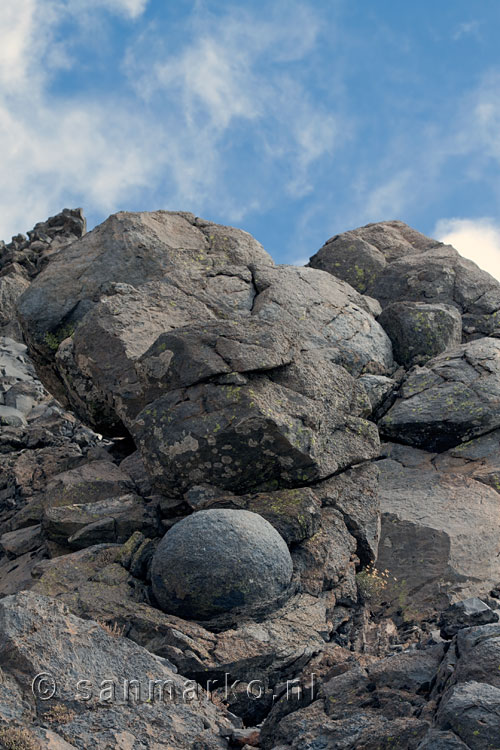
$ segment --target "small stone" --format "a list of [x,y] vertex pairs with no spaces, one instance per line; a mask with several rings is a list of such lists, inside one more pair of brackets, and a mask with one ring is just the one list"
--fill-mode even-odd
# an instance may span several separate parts
[[453,604],[446,610],[442,614],[440,620],[440,633],[443,638],[448,640],[454,637],[460,629],[469,627],[494,623],[499,621],[498,614],[491,609],[486,603],[477,598],[473,597]]

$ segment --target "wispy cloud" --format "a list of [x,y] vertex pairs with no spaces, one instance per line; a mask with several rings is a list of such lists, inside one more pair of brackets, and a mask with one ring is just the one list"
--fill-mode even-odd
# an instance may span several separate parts
[[[127,57],[126,70],[137,93],[147,102],[173,103],[172,120],[167,118],[163,125],[170,131],[170,141],[182,167],[182,176],[178,176],[178,194],[181,200],[190,199],[209,206],[213,187],[217,183],[218,207],[231,216],[242,215],[241,200],[244,194],[249,206],[271,200],[274,190],[266,191],[267,174],[271,168],[281,166],[282,182],[279,189],[299,198],[310,190],[309,170],[323,155],[331,155],[344,139],[339,123],[341,118],[311,99],[298,69],[285,66],[299,61],[314,48],[320,24],[312,8],[293,3],[277,3],[267,18],[258,17],[246,9],[236,7],[222,16],[199,15],[193,22],[187,43],[172,51],[160,50],[153,28],[148,31]],[[243,188],[238,195],[238,206],[234,202],[235,183],[240,183],[242,174],[235,180],[227,173],[238,161],[238,147],[248,145],[254,157]]]
[[472,21],[463,22],[457,25],[453,31],[452,36],[452,40],[457,41],[468,36],[473,36],[479,39],[480,37],[480,22],[477,20],[470,20]]
[[269,207],[280,193],[297,199],[311,191],[311,172],[324,156],[330,157],[344,140],[341,118],[310,96],[298,64],[315,48],[321,20],[308,4],[278,2],[266,13],[236,6],[213,17],[198,3],[194,14],[185,21],[182,35],[165,46],[162,29],[146,22],[138,25],[134,43],[114,63],[119,82],[115,94],[92,92],[56,96],[54,84],[60,71],[71,72],[79,63],[72,47],[72,37],[58,31],[69,20],[80,45],[87,35],[90,43],[101,13],[113,12],[131,20],[141,18],[148,0],[17,0],[0,5],[0,149],[4,174],[9,176],[9,189],[0,206],[0,235],[7,236],[66,203],[84,202],[87,210],[105,212],[148,198],[165,206],[221,214],[233,221],[241,221],[246,213]]
[[466,219],[458,218],[442,219],[437,222],[434,232],[434,236],[444,243],[453,245],[463,256],[472,260],[483,269],[500,280],[500,224],[490,218]]
[[[143,144],[146,135],[143,119],[130,113],[118,97],[94,101],[89,97],[61,99],[50,93],[50,84],[60,68],[69,68],[72,63],[66,52],[66,44],[57,41],[58,26],[72,13],[77,20],[78,2],[64,4],[56,0],[17,0],[0,6],[0,149],[3,184],[10,186],[3,192],[0,210],[0,224],[3,236],[7,237],[62,206],[63,202],[78,202],[83,196],[91,204],[100,203],[104,210],[113,206],[130,187],[144,186],[155,169],[153,154],[144,153]],[[145,7],[145,2],[107,2],[95,0],[94,5],[133,15]]]

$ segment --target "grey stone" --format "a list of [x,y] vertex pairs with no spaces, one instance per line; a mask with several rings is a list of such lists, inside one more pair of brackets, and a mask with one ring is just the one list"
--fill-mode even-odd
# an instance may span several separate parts
[[226,509],[245,510],[258,514],[268,521],[284,539],[288,545],[296,544],[311,537],[319,530],[321,523],[321,503],[316,494],[311,488],[298,488],[280,491],[237,496],[230,493],[223,493],[215,488],[203,487],[193,487],[185,496],[188,505],[194,510],[226,508]]
[[333,508],[323,508],[321,515],[321,528],[314,536],[306,540],[292,550],[294,569],[299,577],[302,590],[314,596],[320,596],[325,592],[335,592],[329,607],[330,615],[337,599],[350,606],[354,605],[357,599],[357,591],[355,578],[356,548],[356,540],[349,532],[341,513]]
[[[184,693],[186,680],[172,671],[165,663],[128,639],[111,635],[95,622],[77,618],[60,602],[30,592],[3,599],[0,603],[0,665],[10,690],[1,696],[0,718],[12,716],[8,727],[23,726],[35,740],[44,741],[43,747],[63,748],[68,747],[105,749],[112,747],[142,746],[146,750],[176,749],[224,750],[228,746],[222,736],[232,724],[222,710],[218,709],[200,691],[195,700],[187,701]],[[32,690],[33,677],[41,672],[53,675],[58,684],[54,697],[44,702],[35,700]],[[83,694],[81,679],[90,692],[90,700],[78,699],[77,694]],[[44,726],[50,726],[50,732],[59,744],[47,743]],[[127,681],[137,680],[136,687],[131,687],[127,698]],[[111,686],[108,701],[102,691],[104,685]],[[159,681],[151,691],[149,680]],[[159,688],[163,683],[163,699]]]
[[270,376],[252,375],[236,385],[224,381],[203,383],[174,391],[156,400],[140,413],[132,428],[148,470],[159,490],[169,496],[175,496],[198,484],[207,483],[238,493],[269,490],[304,485],[377,455],[379,448],[376,427],[363,418],[369,409],[365,393],[343,368],[325,359],[322,353],[312,353],[286,368],[280,368]]
[[157,548],[152,562],[152,579],[153,591],[160,607],[165,611],[192,619],[205,619],[237,609],[241,611],[265,611],[276,606],[287,595],[292,575],[292,562],[285,542],[272,526],[259,515],[241,510],[204,510],[185,518],[168,531]]
[[463,743],[453,732],[443,732],[436,730],[431,730],[418,747],[417,750],[468,750],[468,746]]
[[447,350],[460,344],[462,339],[462,321],[459,311],[451,305],[404,301],[390,304],[383,311],[378,320],[391,339],[395,359],[399,364],[409,367],[418,364],[423,364],[433,357]]
[[17,340],[22,341],[22,334],[21,327],[16,318],[16,305],[17,301],[22,294],[29,286],[29,281],[20,274],[14,273],[12,274],[0,277],[0,336],[6,336]]
[[17,557],[40,547],[42,543],[41,527],[39,524],[3,534],[0,538],[0,546],[10,557]]
[[472,597],[453,604],[441,614],[440,623],[440,633],[443,638],[450,639],[461,629],[478,625],[488,624],[498,622],[499,618],[497,613],[492,610],[487,604],[476,597]]
[[43,530],[47,538],[63,546],[67,545],[74,549],[80,549],[93,544],[108,542],[124,543],[134,531],[140,531],[149,536],[154,536],[159,530],[157,510],[153,503],[149,504],[136,495],[130,494],[83,503],[62,506],[45,507],[42,523]]
[[469,597],[486,595],[500,577],[500,526],[498,518],[498,495],[496,491],[474,478],[477,462],[445,454],[438,455],[400,445],[383,445],[383,451],[388,457],[376,463],[380,471],[379,492],[382,515],[382,528],[376,565],[379,571],[389,570],[389,582],[384,594],[388,602],[407,619],[421,619],[445,609],[450,603]]
[[487,750],[498,746],[498,729],[500,725],[500,689],[487,684],[472,681],[453,686],[444,696],[439,707],[436,718],[437,727],[446,730],[451,730],[472,750]]
[[[19,301],[19,309],[28,342],[42,378],[56,396],[68,400],[89,423],[115,429],[121,421],[129,422],[145,404],[140,375],[134,365],[162,333],[203,322],[249,319],[294,332],[303,349],[327,348],[328,356],[357,376],[360,372],[386,373],[393,366],[390,341],[372,315],[373,305],[346,284],[311,268],[276,267],[260,245],[245,232],[212,224],[185,213],[157,212],[150,214],[118,214],[54,256]],[[241,345],[238,363],[247,368],[255,361],[259,370],[265,361],[241,360]]]
[[373,563],[377,556],[380,533],[380,502],[378,492],[378,480],[379,474],[377,466],[372,463],[366,463],[346,471],[319,484],[314,490],[323,505],[333,507],[341,512],[349,532],[357,541],[357,554],[364,566]]
[[409,373],[402,384],[398,399],[379,423],[381,433],[402,442],[431,450],[442,451],[498,428],[500,424],[500,341],[492,338],[482,338],[452,349],[430,360],[425,367],[416,368]]
[[358,382],[362,384],[367,393],[373,411],[375,411],[395,389],[398,382],[391,378],[380,375],[366,374],[359,377]]
[[500,306],[500,283],[471,261],[464,258],[453,248],[426,237],[401,222],[389,221],[365,226],[334,237],[311,259],[310,264],[348,281],[358,290],[379,300],[383,308],[394,302],[407,301],[431,303],[443,303],[455,306],[462,315],[464,336],[466,340],[480,336],[496,336],[500,332],[497,323]]

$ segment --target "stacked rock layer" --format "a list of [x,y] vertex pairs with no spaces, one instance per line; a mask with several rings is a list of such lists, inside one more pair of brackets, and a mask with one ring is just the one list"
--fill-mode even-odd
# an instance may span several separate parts
[[[486,654],[474,672],[475,628],[482,627],[494,654],[497,584],[500,579],[500,327],[500,283],[453,250],[396,221],[372,225],[331,238],[306,267],[278,266],[251,235],[180,212],[118,213],[87,234],[81,210],[66,210],[0,249],[0,470],[0,593],[2,597],[0,663],[9,687],[0,693],[0,743],[33,742],[26,747],[130,747],[221,748],[234,746],[364,748],[491,747],[490,717],[500,710]],[[101,694],[89,705],[62,689],[47,706],[28,690],[30,672],[55,665],[68,679],[85,664],[95,681],[108,669],[120,682],[127,659],[164,679],[191,681],[216,703],[181,706],[161,736],[153,729],[159,720],[116,705],[96,733],[93,712],[103,703]],[[439,626],[440,611],[467,597],[482,597],[447,618],[454,626]],[[50,637],[49,626],[34,637],[32,620],[60,625],[61,636]],[[289,700],[289,684],[298,684],[294,703]],[[89,647],[100,657],[84,660]],[[105,638],[116,638],[115,654]]]

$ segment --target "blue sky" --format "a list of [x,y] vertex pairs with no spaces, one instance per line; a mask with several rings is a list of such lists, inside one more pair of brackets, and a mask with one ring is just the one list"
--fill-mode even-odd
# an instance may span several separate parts
[[302,262],[334,234],[372,221],[399,218],[427,234],[453,240],[457,248],[500,277],[500,55],[498,51],[500,4],[497,0],[438,0],[404,4],[401,0],[231,1],[217,0],[2,0],[0,8],[0,161],[3,190],[0,202],[0,237],[7,238],[66,206],[83,206],[91,227],[116,210],[181,209],[250,231],[279,262]]

